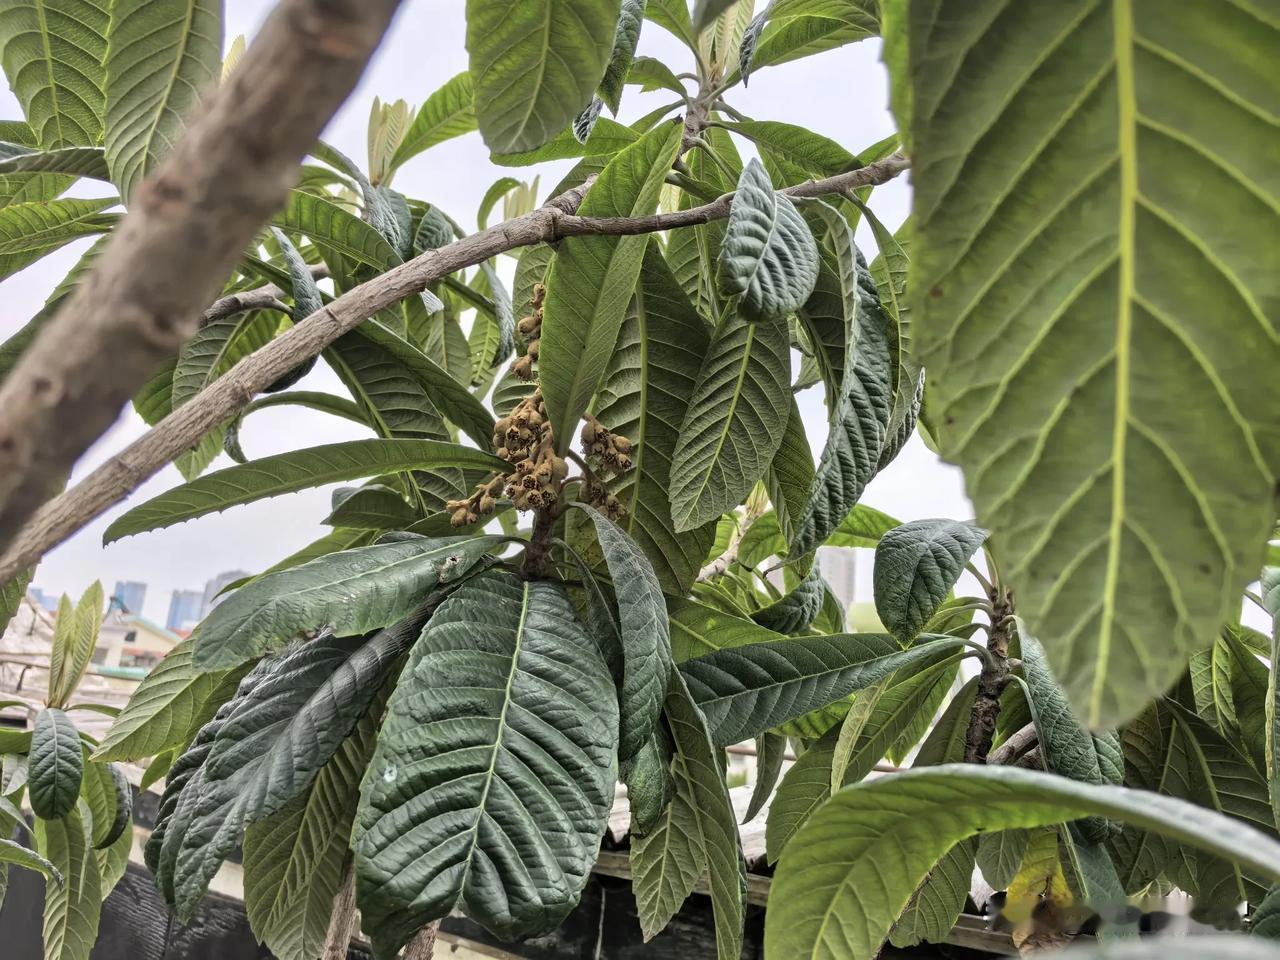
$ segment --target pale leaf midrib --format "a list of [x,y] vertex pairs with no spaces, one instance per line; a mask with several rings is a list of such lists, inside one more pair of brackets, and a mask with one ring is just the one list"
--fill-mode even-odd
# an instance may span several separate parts
[[1119,250],[1119,271],[1117,295],[1115,382],[1116,386],[1112,441],[1112,488],[1108,551],[1104,578],[1102,618],[1098,635],[1097,661],[1089,697],[1089,726],[1101,724],[1117,614],[1123,529],[1126,510],[1126,450],[1130,403],[1133,294],[1135,290],[1135,254],[1136,208],[1138,189],[1137,146],[1137,108],[1133,56],[1133,21],[1132,0],[1113,0],[1113,37],[1116,68],[1117,128],[1120,177],[1118,242]]

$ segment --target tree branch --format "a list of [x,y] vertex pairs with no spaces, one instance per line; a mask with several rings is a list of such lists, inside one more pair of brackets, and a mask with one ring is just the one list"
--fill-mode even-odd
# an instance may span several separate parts
[[1010,736],[998,747],[991,750],[986,761],[988,765],[1007,765],[1038,742],[1038,732],[1033,721]]
[[[279,298],[291,294],[274,284],[267,284],[257,288],[227,295],[216,300],[205,310],[200,319],[200,328],[241,313],[259,309],[272,309],[290,312],[288,307],[283,304]],[[310,272],[315,279],[321,279],[329,276],[327,265],[312,265]]]
[[1013,595],[996,581],[989,594],[991,605],[991,624],[987,646],[990,655],[978,679],[978,684],[965,740],[965,763],[988,763],[1001,706],[1000,697],[1011,675],[1011,664],[1008,653],[1015,627]]
[[351,941],[357,931],[354,858],[348,850],[343,870],[343,877],[332,907],[330,923],[322,951],[321,960],[346,960]]
[[432,960],[440,921],[433,921],[422,928],[405,947],[402,956],[403,960]]
[[263,222],[280,207],[297,167],[332,115],[353,89],[398,6],[399,0],[281,0],[227,82],[210,94],[167,159],[129,198],[129,209],[97,264],[24,354],[0,390],[0,545],[8,546],[19,527],[58,489],[77,458],[113,423],[123,405],[161,361],[173,355],[196,330],[201,314]]
[[[729,212],[730,196],[687,210],[635,218],[586,218],[573,215],[589,187],[589,182],[560,195],[541,208],[427,252],[349,290],[249,356],[73,488],[43,506],[0,558],[0,582],[6,581],[117,502],[208,433],[249,403],[258,392],[365,320],[449,274],[517,248],[573,236],[644,234],[723,219]],[[897,154],[858,170],[782,190],[790,196],[811,197],[841,192],[852,187],[884,183],[908,169],[907,159]]]
[[737,559],[742,541],[743,535],[739,533],[734,536],[726,550],[716,558],[700,569],[696,579],[698,583],[706,582],[724,574]]

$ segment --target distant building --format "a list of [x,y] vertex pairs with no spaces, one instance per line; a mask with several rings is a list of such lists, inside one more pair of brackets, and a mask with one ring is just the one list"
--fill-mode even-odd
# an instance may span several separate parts
[[147,588],[147,583],[131,581],[117,581],[111,598],[116,601],[119,608],[126,614],[140,615],[142,611]]
[[186,625],[200,621],[204,613],[204,596],[200,591],[192,590],[175,590],[172,594],[165,626],[168,631],[176,630]]
[[[113,610],[108,615],[100,628],[98,642],[92,659],[94,664],[105,667],[153,667],[181,640],[179,636],[140,616]],[[187,591],[199,597],[194,591]]]
[[248,572],[239,570],[221,572],[206,583],[203,596],[203,608],[201,612],[201,619],[223,598],[217,595],[229,584],[248,576]]
[[823,546],[817,550],[817,563],[821,574],[825,578],[846,611],[856,602],[856,559],[857,553],[855,549]]

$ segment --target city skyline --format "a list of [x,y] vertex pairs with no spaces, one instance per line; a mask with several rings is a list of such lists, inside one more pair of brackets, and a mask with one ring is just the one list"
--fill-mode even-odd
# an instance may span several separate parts
[[123,581],[117,580],[113,589],[111,596],[113,600],[117,600],[125,613],[136,615],[141,615],[144,605],[148,584],[140,581]]

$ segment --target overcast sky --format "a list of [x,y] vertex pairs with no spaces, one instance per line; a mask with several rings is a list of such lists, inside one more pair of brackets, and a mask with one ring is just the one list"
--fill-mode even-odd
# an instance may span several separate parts
[[[136,580],[148,583],[144,615],[163,622],[173,589],[202,587],[208,578],[228,569],[259,570],[326,532],[319,522],[327,514],[330,489],[310,491],[250,505],[102,547],[102,531],[121,511],[181,482],[180,474],[170,465],[127,500],[46,556],[33,582],[46,591],[80,593],[93,579],[101,579],[109,592],[116,580]],[[855,153],[893,132],[878,41],[866,41],[792,63],[763,69],[752,76],[750,88],[732,90],[729,102],[752,118],[784,121],[814,129]],[[327,129],[325,138],[362,163],[365,158],[367,121],[372,98],[405,99],[414,107],[465,66],[463,4],[457,0],[408,0],[358,88]],[[410,195],[439,205],[465,226],[474,226],[476,209],[487,187],[500,176],[541,177],[541,196],[572,164],[571,160],[512,170],[491,165],[479,134],[473,133],[435,147],[410,161],[396,175],[395,186]],[[942,463],[915,437],[900,456],[869,487],[862,500],[903,520],[935,516],[972,517],[959,471]],[[241,435],[249,457],[369,435],[344,420],[294,408],[255,413]],[[83,243],[59,251],[0,284],[0,338],[8,338],[30,318],[83,249]],[[72,482],[141,435],[147,427],[128,407],[114,428],[78,464]],[[658,26],[645,23],[638,52],[663,59],[677,72],[693,69],[686,49]],[[239,33],[252,36],[272,4],[266,0],[226,0],[227,43]],[[876,189],[870,204],[886,224],[895,229],[909,210],[909,188],[904,178]],[[820,453],[826,434],[825,411],[816,390],[801,398],[814,456]],[[627,123],[671,98],[670,92],[640,93],[628,86],[619,119]],[[344,392],[336,378],[321,364],[299,387]],[[0,118],[21,118],[18,103],[6,89],[0,92]],[[870,558],[858,568],[861,599],[870,599]],[[102,196],[109,187],[86,181],[72,195]],[[874,243],[864,226],[858,237],[870,260],[875,254]],[[231,464],[223,455],[212,469]]]

